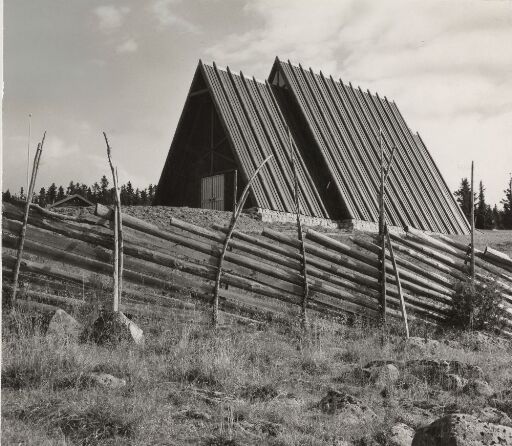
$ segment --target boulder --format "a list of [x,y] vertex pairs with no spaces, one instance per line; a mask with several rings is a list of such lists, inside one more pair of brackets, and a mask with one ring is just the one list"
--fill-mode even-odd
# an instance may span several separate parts
[[478,419],[479,421],[503,425],[507,426],[512,427],[512,421],[510,417],[505,413],[495,408],[491,407],[484,407],[474,414]]
[[463,378],[456,374],[447,374],[442,378],[441,385],[444,390],[458,392],[462,391],[464,387],[467,382],[467,380]]
[[132,321],[121,312],[103,312],[92,325],[89,336],[91,340],[92,340],[98,344],[117,344],[124,341],[132,342],[138,345],[144,345],[144,338],[143,331]]
[[481,422],[474,416],[463,414],[450,414],[435,421],[431,424],[416,431],[412,444],[412,446],[477,446],[504,445],[508,445],[512,444],[512,428],[506,426],[490,423]]
[[491,397],[495,393],[493,389],[486,381],[479,379],[472,379],[467,382],[463,389],[463,392],[473,396],[487,397],[485,398]]
[[450,373],[457,374],[464,378],[469,379],[484,379],[484,373],[481,367],[474,365],[455,360],[451,360],[453,361],[449,361],[449,369]]
[[377,420],[377,416],[373,410],[356,398],[348,394],[330,389],[326,396],[322,398],[318,404],[318,406],[322,412],[332,415],[339,415],[340,420],[345,424],[351,425],[365,423],[373,423]]
[[430,384],[437,384],[441,382],[442,378],[450,372],[450,363],[444,360],[426,359],[417,359],[413,360],[406,361],[406,367],[409,373],[425,381]]
[[371,370],[370,375],[370,379],[377,388],[382,389],[393,386],[400,377],[400,373],[398,369],[395,365],[391,364],[387,364],[375,368]]
[[415,433],[414,429],[403,423],[399,423],[392,426],[388,440],[387,444],[390,446],[411,446],[413,438]]
[[46,334],[64,340],[78,340],[82,331],[82,325],[75,319],[65,311],[61,309],[57,309],[50,319],[47,327]]

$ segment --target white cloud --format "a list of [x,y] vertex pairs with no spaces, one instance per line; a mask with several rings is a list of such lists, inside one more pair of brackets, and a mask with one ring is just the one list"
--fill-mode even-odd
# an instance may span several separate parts
[[138,47],[138,45],[136,41],[132,38],[129,38],[116,47],[116,52],[121,54],[124,53],[132,53],[137,51]]
[[172,11],[172,6],[182,2],[180,0],[155,0],[152,4],[150,9],[162,27],[170,27],[180,29],[187,32],[195,33],[199,32],[199,28],[193,23],[185,19]]
[[118,7],[111,5],[103,5],[105,6],[100,6],[94,9],[94,13],[95,13],[99,21],[99,27],[105,31],[111,31],[121,27],[124,21],[125,15],[131,10],[127,7]]
[[[230,65],[235,69],[243,67],[246,74],[253,74],[261,78],[267,78],[273,56],[292,61],[344,80],[395,99],[410,126],[422,134],[451,185],[456,185],[472,158],[479,167],[491,201],[498,201],[505,183],[505,165],[512,165],[512,151],[506,141],[512,141],[510,114],[512,107],[512,59],[509,48],[512,37],[512,2],[480,2],[467,0],[447,1],[390,0],[383,2],[368,0],[327,0],[320,2],[305,0],[288,1],[254,0],[246,5],[245,12],[258,26],[252,27],[244,33],[230,34],[207,49],[207,55],[222,65]],[[501,163],[489,162],[493,157]]]

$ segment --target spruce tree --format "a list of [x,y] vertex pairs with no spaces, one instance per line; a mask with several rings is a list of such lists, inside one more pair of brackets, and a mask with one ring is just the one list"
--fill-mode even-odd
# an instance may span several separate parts
[[56,198],[56,201],[59,201],[65,198],[66,195],[64,189],[62,185],[60,186],[59,186]]
[[7,189],[7,191],[2,193],[2,200],[5,202],[10,202],[12,198],[11,194],[9,189]]
[[39,205],[39,206],[44,207],[46,206],[46,191],[44,187],[41,187],[37,201]]
[[504,229],[512,229],[512,180],[511,180],[508,188],[504,192],[506,197],[502,199],[501,202],[503,205],[502,221],[502,225]]
[[57,193],[57,188],[55,183],[52,183],[49,187],[46,194],[46,201],[48,204],[52,204],[56,201]]
[[100,187],[101,191],[99,200],[102,204],[106,204],[104,205],[110,204],[111,200],[109,188],[109,182],[106,176],[104,175],[103,175],[100,181]]
[[485,189],[481,180],[479,186],[479,190],[477,203],[475,211],[475,227],[478,229],[489,229],[488,212],[488,207],[485,202]]
[[464,214],[469,221],[471,217],[471,190],[469,182],[467,178],[462,178],[460,188],[453,193]]

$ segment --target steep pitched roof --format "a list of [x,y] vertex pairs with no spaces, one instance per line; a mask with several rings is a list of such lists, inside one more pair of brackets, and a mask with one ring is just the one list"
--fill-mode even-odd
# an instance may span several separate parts
[[[219,69],[215,63],[208,65],[200,61],[197,68],[184,112],[191,96],[208,90],[216,110],[245,181],[249,179],[265,158],[269,155],[274,155],[253,183],[251,192],[258,207],[286,212],[295,212],[293,196],[294,181],[290,160],[290,147],[287,126],[273,93],[272,88],[268,83],[245,77],[242,73],[236,74],[229,69]],[[294,150],[300,193],[300,208],[301,214],[329,218],[321,197],[299,151]],[[171,145],[168,161],[174,150],[178,150],[176,136]],[[166,164],[162,178],[171,167]],[[291,134],[291,142],[295,145],[294,138]]]
[[391,224],[401,226],[411,225],[416,228],[435,232],[466,233],[469,228],[468,223],[453,197],[433,160],[418,134],[414,135],[407,126],[395,103],[341,82],[298,66],[276,59],[269,78],[271,83],[287,90],[301,111],[327,169],[351,218],[376,222],[378,218],[378,192],[380,173],[379,128],[382,132],[386,157],[390,156],[391,147],[396,147],[395,158],[388,181],[387,194],[387,221]]

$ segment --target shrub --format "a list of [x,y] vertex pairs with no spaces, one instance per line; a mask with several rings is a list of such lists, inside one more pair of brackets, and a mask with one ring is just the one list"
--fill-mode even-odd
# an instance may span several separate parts
[[455,328],[478,330],[487,330],[491,331],[503,327],[502,314],[502,310],[498,307],[502,300],[501,295],[501,287],[495,278],[489,277],[481,281],[473,281],[469,278],[466,280],[455,283],[454,288],[455,292],[452,298],[452,310],[446,323]]

